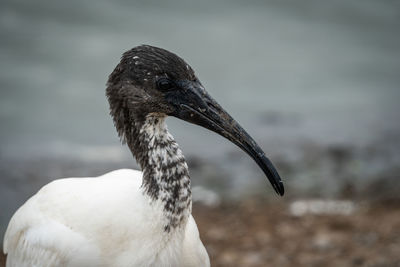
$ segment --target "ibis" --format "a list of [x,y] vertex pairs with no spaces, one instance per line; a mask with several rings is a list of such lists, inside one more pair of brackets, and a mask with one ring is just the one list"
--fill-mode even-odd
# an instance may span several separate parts
[[191,182],[187,164],[180,148],[168,130],[165,121],[169,115],[206,128],[228,139],[252,157],[265,174],[278,194],[284,195],[283,184],[277,171],[262,150],[250,136],[206,91],[192,69],[182,58],[166,50],[148,45],[140,45],[124,53],[119,63],[110,75],[107,83],[106,94],[114,124],[122,141],[127,144],[142,171],[127,169],[116,170],[98,177],[68,178],[55,180],[44,186],[14,213],[8,225],[3,244],[7,267],[55,266],[76,267],[88,266],[103,267],[160,266],[182,267],[209,266],[210,262],[207,252],[199,237],[198,229],[192,215]]

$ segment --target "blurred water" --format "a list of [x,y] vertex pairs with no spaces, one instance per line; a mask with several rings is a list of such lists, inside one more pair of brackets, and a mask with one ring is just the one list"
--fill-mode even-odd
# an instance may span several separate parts
[[[313,0],[229,1],[104,1],[35,1],[3,0],[0,4],[0,125],[0,197],[1,221],[7,221],[12,211],[43,184],[61,176],[95,175],[112,168],[134,166],[128,151],[120,146],[110,118],[104,92],[107,77],[117,63],[122,52],[144,42],[171,50],[184,58],[195,70],[208,91],[251,133],[281,170],[290,193],[337,195],[349,186],[350,193],[367,181],[373,184],[382,179],[397,181],[400,158],[399,152],[400,42],[400,5],[398,1]],[[266,185],[262,174],[245,154],[223,139],[202,129],[170,118],[169,127],[189,159],[194,184],[201,184],[228,195],[245,195],[265,190]]]

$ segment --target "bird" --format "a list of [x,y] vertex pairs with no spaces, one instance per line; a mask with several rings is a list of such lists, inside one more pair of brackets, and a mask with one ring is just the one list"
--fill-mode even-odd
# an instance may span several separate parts
[[190,65],[177,55],[164,49],[149,45],[139,45],[123,53],[120,61],[109,76],[106,86],[106,95],[110,108],[110,114],[121,141],[129,147],[141,170],[123,169],[113,171],[97,177],[81,177],[57,179],[44,186],[15,212],[8,225],[3,242],[3,251],[7,256],[6,267],[51,266],[79,267],[83,266],[114,267],[151,266],[180,266],[185,267],[210,266],[209,256],[200,238],[196,223],[192,215],[191,182],[187,163],[177,143],[169,132],[165,121],[166,117],[171,116],[208,129],[224,137],[245,151],[261,168],[277,193],[283,196],[284,192],[283,182],[274,166],[254,140],[207,92]]

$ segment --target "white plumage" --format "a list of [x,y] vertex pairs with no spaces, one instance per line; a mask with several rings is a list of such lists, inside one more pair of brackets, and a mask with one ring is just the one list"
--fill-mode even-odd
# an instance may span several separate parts
[[185,228],[172,235],[165,234],[163,230],[163,207],[158,203],[154,203],[140,189],[142,182],[142,172],[125,169],[111,172],[96,178],[69,178],[56,180],[43,187],[37,194],[32,197],[15,213],[10,222],[4,240],[4,252],[8,254],[7,259],[7,267],[50,266],[80,267],[85,266],[123,267],[140,266],[210,266],[209,259],[206,251],[200,239],[196,223],[191,215]]

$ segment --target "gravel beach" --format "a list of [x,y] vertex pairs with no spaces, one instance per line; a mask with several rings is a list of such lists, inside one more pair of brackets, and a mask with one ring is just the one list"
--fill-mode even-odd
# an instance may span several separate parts
[[[251,266],[255,267],[268,266],[344,266],[400,266],[400,201],[395,200],[376,203],[368,203],[362,202],[356,203],[356,209],[350,214],[346,215],[332,214],[305,214],[297,216],[290,213],[289,202],[279,201],[267,202],[260,200],[246,200],[238,203],[224,204],[214,207],[195,204],[193,208],[193,214],[197,222],[202,240],[205,245],[210,256],[212,266]],[[4,255],[0,255],[1,262],[0,266],[4,266]]]
[[301,216],[290,215],[288,204],[280,202],[266,203],[259,201],[246,201],[236,205],[224,205],[217,208],[194,207],[194,214],[204,243],[210,256],[212,266],[335,266],[400,266],[400,201],[387,201],[379,203],[357,203],[357,209],[350,215],[327,215],[305,214]]

